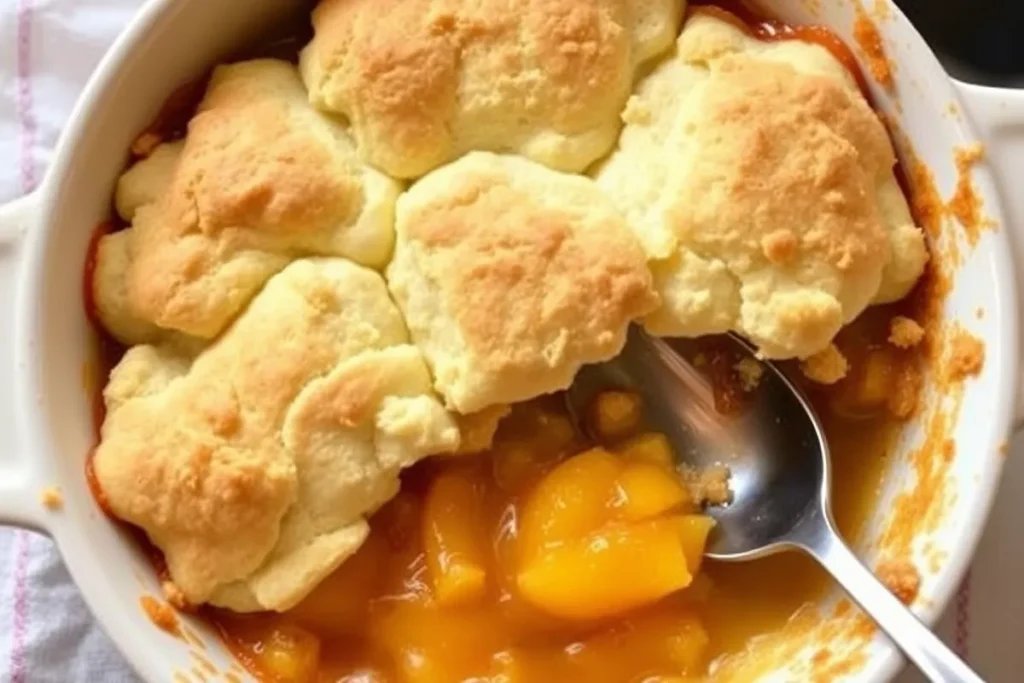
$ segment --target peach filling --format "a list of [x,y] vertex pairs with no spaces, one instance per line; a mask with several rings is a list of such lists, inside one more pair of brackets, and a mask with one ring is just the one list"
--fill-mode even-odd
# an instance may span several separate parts
[[588,417],[590,431],[608,440],[601,446],[584,443],[554,400],[515,407],[490,453],[430,460],[410,472],[399,495],[371,519],[372,533],[366,544],[308,598],[287,614],[242,616],[218,613],[213,616],[248,666],[268,680],[291,683],[333,680],[432,683],[471,680],[517,683],[570,680],[621,682],[625,680],[675,681],[705,670],[708,637],[696,612],[686,605],[713,521],[701,513],[700,498],[676,469],[668,440],[661,434],[641,431],[639,398],[627,392],[599,394]]

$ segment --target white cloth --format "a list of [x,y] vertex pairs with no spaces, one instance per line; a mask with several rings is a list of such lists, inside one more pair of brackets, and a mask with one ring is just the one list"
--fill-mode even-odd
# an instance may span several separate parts
[[[45,169],[57,139],[74,102],[100,57],[143,0],[4,0],[0,5],[0,201],[10,200],[35,186]],[[50,541],[29,533],[0,529],[0,683],[125,683],[138,680],[86,609]],[[1024,632],[1024,594],[1019,577],[1024,576],[1024,537],[1016,524],[1014,490],[1024,490],[1024,440],[1018,440],[1008,460],[1006,475],[994,515],[975,562],[968,588],[962,591],[940,624],[939,632],[962,652],[990,683],[1017,682],[1024,667],[1024,652],[1020,634]],[[898,683],[922,680],[916,674],[905,671]]]

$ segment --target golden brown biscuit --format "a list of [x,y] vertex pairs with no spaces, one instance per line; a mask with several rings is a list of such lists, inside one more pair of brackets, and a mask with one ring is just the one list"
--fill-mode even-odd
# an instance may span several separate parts
[[210,602],[238,611],[283,610],[292,607],[361,546],[370,530],[365,518],[399,491],[399,472],[427,455],[453,451],[459,444],[459,428],[432,393],[430,374],[418,350],[409,344],[364,352],[339,364],[330,374],[309,384],[298,396],[286,416],[282,434],[284,445],[295,463],[298,487],[296,502],[282,520],[280,538],[264,565],[243,581],[223,587]]
[[133,229],[126,229],[101,237],[97,245],[95,268],[91,284],[96,314],[100,322],[109,334],[122,344],[129,346],[140,344],[159,343],[168,332],[142,317],[134,309],[129,300],[127,289],[127,274],[131,261],[131,243],[134,233]]
[[415,178],[472,149],[515,152],[562,171],[580,171],[611,148],[619,128],[618,114],[629,93],[638,66],[672,46],[685,4],[680,0],[384,0],[323,0],[313,12],[314,38],[301,55],[300,66],[313,103],[324,110],[342,114],[350,120],[362,158],[395,177]]
[[97,245],[95,267],[91,284],[95,313],[101,325],[115,340],[126,346],[141,344],[158,344],[175,348],[178,352],[193,356],[207,344],[208,340],[161,328],[141,316],[132,305],[128,295],[126,275],[131,261],[131,253],[134,230],[130,228],[102,236]]
[[[459,437],[455,423],[431,392],[424,364],[408,345],[406,328],[379,274],[342,259],[298,260],[276,275],[223,335],[193,361],[153,346],[135,346],[115,369],[104,394],[108,410],[94,460],[96,477],[114,514],[142,528],[164,553],[173,579],[190,603],[203,603],[225,591],[222,602],[241,609],[282,609],[294,603],[358,546],[362,519],[393,489],[396,470],[431,451],[455,451]],[[348,508],[325,511],[323,485],[350,496]]]
[[344,256],[371,267],[382,267],[389,257],[393,241],[393,205],[400,188],[396,182],[360,163],[347,132],[335,121],[311,109],[295,67],[283,61],[263,59],[217,67],[180,151],[166,145],[127,173],[119,189],[119,211],[133,218],[134,239],[126,288],[131,307],[144,321],[200,337],[214,337],[234,318],[271,275],[300,255]]
[[581,365],[610,358],[622,350],[629,321],[653,310],[658,302],[643,253],[622,217],[589,179],[557,172],[519,157],[473,152],[423,178],[401,197],[397,206],[395,256],[387,271],[389,286],[408,323],[413,340],[421,348],[434,376],[435,386],[450,408],[467,415],[490,406],[517,402],[567,387]]
[[138,209],[154,202],[161,197],[171,184],[175,170],[184,148],[184,141],[175,142],[158,145],[150,155],[134,164],[118,180],[115,195],[115,207],[119,216],[129,223],[134,220],[135,214]]
[[641,83],[623,113],[626,123],[617,150],[595,172],[595,180],[625,215],[646,249],[664,306],[644,321],[651,332],[669,336],[697,336],[734,330],[747,336],[769,357],[807,357],[827,348],[836,332],[870,304],[903,297],[922,272],[927,255],[922,232],[913,223],[892,171],[896,159],[885,129],[840,63],[823,47],[797,41],[763,43],[718,18],[697,14],[685,25],[674,54]]

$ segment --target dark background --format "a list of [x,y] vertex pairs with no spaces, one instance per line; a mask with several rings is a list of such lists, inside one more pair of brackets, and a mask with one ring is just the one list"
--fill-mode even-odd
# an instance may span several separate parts
[[895,0],[937,54],[951,74],[966,81],[985,84],[1024,87],[1024,0]]

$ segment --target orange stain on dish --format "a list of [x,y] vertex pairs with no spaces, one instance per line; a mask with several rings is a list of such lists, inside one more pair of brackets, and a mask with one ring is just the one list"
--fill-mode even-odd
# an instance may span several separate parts
[[215,676],[219,674],[218,668],[202,654],[190,649],[189,654],[195,661],[198,667],[205,671],[208,675]]
[[191,645],[200,651],[206,651],[206,644],[202,638],[193,630],[183,624],[181,628],[184,639]]
[[862,7],[858,4],[856,17],[853,29],[854,40],[861,50],[866,60],[868,68],[875,81],[887,90],[892,90],[894,86],[894,74],[895,68],[889,59],[886,52],[883,39],[877,27]]
[[[905,154],[906,158],[903,165],[906,172],[911,209],[914,217],[932,240],[932,245],[941,236],[945,205],[931,169],[921,160],[912,154]],[[909,149],[909,143],[905,136],[892,119],[883,118],[893,137],[903,140],[905,149]]]
[[48,510],[54,511],[60,510],[63,506],[63,497],[59,488],[52,486],[48,486],[41,490],[39,495],[41,504]]
[[140,605],[147,616],[152,623],[162,630],[176,637],[181,637],[181,633],[178,618],[174,609],[169,605],[158,600],[152,596],[145,595],[140,598]]
[[911,456],[910,460],[916,475],[916,483],[912,488],[899,494],[893,503],[893,511],[881,541],[881,546],[888,552],[897,556],[909,556],[914,539],[919,535],[936,529],[953,500],[949,487],[948,472],[955,455],[955,442],[950,438],[963,400],[964,380],[980,372],[984,362],[984,346],[979,340],[958,325],[948,328],[936,325],[938,318],[932,318],[931,328],[937,331],[925,339],[931,368],[946,368],[944,373],[933,373],[936,393],[947,399],[947,406],[936,405],[924,423],[924,440]]
[[[930,395],[947,398],[945,402],[934,400],[922,420],[924,438],[908,458],[915,475],[915,484],[897,495],[879,545],[888,556],[908,558],[914,539],[936,528],[954,500],[948,485],[948,471],[955,452],[955,443],[950,438],[961,407],[965,380],[972,372],[979,371],[985,357],[980,343],[957,326],[949,327],[944,321],[943,304],[952,288],[952,273],[962,259],[955,240],[942,228],[949,210],[939,191],[932,170],[913,153],[907,137],[891,117],[882,117],[903,152],[904,180],[913,215],[928,235],[932,256],[924,276],[913,295],[916,299],[916,321],[925,331],[920,343],[931,386]],[[929,568],[937,571],[943,560],[938,553],[930,559]],[[954,373],[949,372],[950,357],[954,358]]]
[[948,378],[953,381],[962,380],[969,377],[978,375],[983,368],[985,357],[985,348],[983,343],[977,338],[959,325],[955,325],[952,330],[949,358],[945,365]]
[[947,205],[948,212],[957,219],[964,228],[968,243],[972,246],[976,244],[982,231],[993,226],[993,221],[983,215],[982,203],[971,177],[972,167],[984,158],[985,150],[983,144],[975,143],[970,145],[954,148],[954,160],[958,176],[954,193]]
[[872,16],[879,21],[889,21],[893,19],[894,15],[892,9],[891,0],[874,0],[872,8]]

